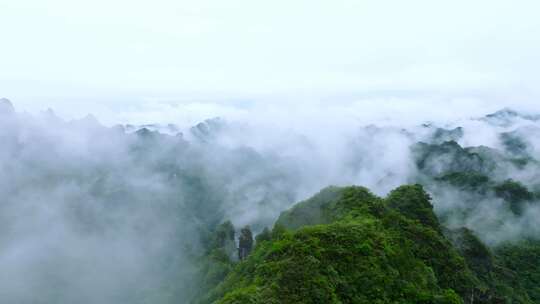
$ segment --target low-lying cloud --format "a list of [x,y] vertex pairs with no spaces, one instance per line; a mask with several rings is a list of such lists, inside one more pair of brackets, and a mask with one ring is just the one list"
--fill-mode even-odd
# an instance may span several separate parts
[[[527,143],[525,151],[531,159],[539,159],[538,121],[526,117],[510,115],[508,123],[483,119],[468,119],[473,113],[432,116],[431,123],[422,125],[426,113],[414,113],[422,107],[412,107],[411,117],[403,117],[407,107],[398,107],[387,117],[373,116],[366,104],[294,107],[289,111],[277,105],[252,105],[241,110],[211,113],[229,115],[195,124],[128,126],[102,126],[93,116],[65,122],[49,110],[36,115],[15,111],[6,99],[0,103],[0,139],[3,144],[0,153],[0,261],[0,299],[15,303],[162,303],[187,302],[195,289],[196,257],[202,253],[202,244],[214,226],[229,219],[237,226],[251,225],[256,232],[272,225],[280,212],[328,185],[363,184],[381,196],[401,184],[426,181],[416,162],[413,146],[419,142],[435,143],[434,136],[438,126],[449,130],[461,125],[463,133],[455,139],[463,147],[484,145],[508,153],[500,139],[500,133],[514,132]],[[500,198],[486,196],[473,209],[468,205],[473,196],[457,189],[430,182],[426,186],[434,197],[435,208],[449,227],[467,226],[477,231],[483,239],[493,244],[521,236],[538,236],[538,230],[530,230],[539,211],[538,205],[530,203],[520,217],[512,214]],[[520,169],[501,163],[492,179],[498,182],[512,177],[536,192],[537,163],[533,161]],[[439,157],[437,164],[445,163]]]

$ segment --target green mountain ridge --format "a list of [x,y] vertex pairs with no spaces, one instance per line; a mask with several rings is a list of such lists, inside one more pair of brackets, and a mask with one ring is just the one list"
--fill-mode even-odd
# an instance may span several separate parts
[[[538,251],[539,243],[531,243],[532,250],[521,252],[521,246],[510,246],[503,250],[502,259],[496,251],[484,245],[469,229],[449,230],[442,226],[433,211],[429,196],[420,185],[405,185],[394,190],[385,198],[377,197],[366,188],[354,186],[341,188],[329,187],[281,214],[270,234],[260,238],[253,253],[245,260],[236,264],[220,257],[223,263],[230,266],[228,274],[207,293],[196,303],[424,303],[538,303],[534,281],[538,275],[538,269],[532,270],[528,278],[520,278],[516,270],[523,265],[510,265],[508,257],[514,254],[525,255]],[[222,250],[216,247],[214,254]]]

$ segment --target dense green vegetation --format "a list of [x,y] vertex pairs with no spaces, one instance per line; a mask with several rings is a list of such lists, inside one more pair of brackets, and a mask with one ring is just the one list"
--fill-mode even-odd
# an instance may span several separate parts
[[379,198],[363,187],[329,187],[307,200],[282,213],[271,232],[267,230],[258,239],[254,252],[245,260],[236,264],[226,260],[222,262],[226,269],[232,269],[222,281],[214,285],[211,291],[199,299],[198,303],[533,303],[527,293],[535,279],[516,281],[517,274],[508,267],[508,259],[500,259],[469,230],[448,231],[441,226],[432,209],[429,196],[420,185],[398,187],[385,198]]
[[537,197],[537,195],[529,190],[525,185],[517,181],[510,179],[500,182],[495,182],[485,175],[475,172],[452,172],[435,178],[435,182],[444,183],[461,191],[479,195],[485,198],[488,197],[499,198],[505,201],[509,209],[513,213],[516,215],[521,215],[523,211],[524,207],[527,203],[533,203]]
[[[203,298],[202,303],[218,302],[223,303],[388,303],[394,302],[425,303],[451,302],[478,303],[538,303],[538,245],[533,242],[522,244],[509,244],[493,249],[486,246],[468,229],[447,230],[441,225],[433,212],[429,197],[420,186],[405,186],[392,191],[385,200],[377,197],[364,188],[358,187],[340,188],[332,187],[282,213],[272,231],[266,230],[258,236],[255,252],[245,261],[235,266],[228,276]],[[524,204],[533,202],[536,197],[526,186],[514,180],[492,180],[488,175],[498,169],[494,160],[503,161],[518,168],[527,164],[512,158],[505,158],[497,151],[484,147],[462,149],[456,142],[446,142],[436,145],[418,144],[413,148],[420,171],[437,183],[477,197],[490,197],[503,199],[514,214],[521,215]]]
[[[484,291],[478,294],[478,300],[473,301],[484,303],[532,303],[537,303],[532,296],[533,289],[525,284],[527,282],[519,280],[522,274],[518,268],[509,266],[505,259],[501,258],[499,253],[495,252],[484,244],[475,236],[473,232],[466,228],[462,228],[452,231],[446,231],[446,234],[452,242],[455,247],[465,259],[467,265],[475,275]],[[530,259],[525,261],[518,261],[517,264],[524,265],[523,263],[534,263],[534,259]],[[512,251],[518,247],[510,245],[506,247]]]
[[[265,149],[238,134],[249,130],[214,119],[198,124],[185,134],[165,135],[152,126],[105,128],[92,117],[65,123],[49,111],[36,121],[17,114],[9,103],[0,101],[0,135],[3,139],[0,160],[4,178],[0,188],[0,249],[3,278],[0,290],[1,303],[285,303],[493,303],[540,303],[538,224],[540,193],[540,163],[535,158],[538,129],[520,128],[493,132],[499,145],[468,147],[459,144],[470,142],[469,128],[442,129],[427,124],[419,135],[410,130],[371,126],[360,128],[335,143],[344,149],[321,148],[316,140],[296,134],[278,145],[269,142]],[[305,194],[333,182],[342,184],[362,182],[381,194],[402,183],[422,184],[399,187],[382,199],[363,187],[327,187],[315,196],[278,215]],[[486,118],[490,124],[505,125],[518,114],[508,111]],[[250,130],[259,142],[258,130]]]
[[491,183],[489,178],[487,176],[473,171],[474,172],[452,172],[436,178],[437,181],[445,182],[449,184],[462,190],[477,192],[484,194],[488,191]]
[[534,203],[537,198],[535,192],[522,183],[512,179],[500,179],[507,174],[508,170],[520,170],[529,165],[536,165],[536,161],[525,157],[517,158],[511,150],[506,154],[494,149],[486,147],[475,147],[463,148],[455,140],[436,144],[418,143],[411,148],[415,157],[416,165],[420,173],[416,180],[434,191],[453,189],[461,193],[463,199],[470,201],[471,207],[478,202],[499,199],[504,200],[508,209],[515,215],[520,216],[527,204]]
[[521,214],[523,210],[523,204],[526,202],[531,202],[534,198],[534,194],[531,192],[524,186],[520,183],[512,180],[507,180],[502,183],[494,187],[495,195],[507,201],[510,205],[510,209],[516,214]]
[[518,241],[520,242],[505,245],[495,250],[496,255],[506,268],[512,270],[516,273],[515,278],[516,282],[524,287],[527,291],[531,299],[535,303],[540,303],[540,242],[531,240]]
[[468,172],[472,171],[484,174],[492,173],[496,169],[497,165],[493,157],[488,157],[471,149],[461,147],[456,141],[448,141],[441,144],[416,143],[412,148],[412,152],[415,157],[417,168],[424,174],[435,177],[450,172]]

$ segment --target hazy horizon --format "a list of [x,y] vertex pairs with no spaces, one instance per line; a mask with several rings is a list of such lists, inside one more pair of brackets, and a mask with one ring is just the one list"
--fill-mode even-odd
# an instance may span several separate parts
[[507,1],[456,1],[441,4],[423,0],[406,1],[340,1],[331,3],[306,1],[259,3],[241,0],[224,3],[212,0],[200,1],[94,1],[85,4],[62,0],[40,1],[34,0],[0,1],[0,96],[12,100],[18,110],[36,113],[51,107],[64,118],[79,118],[91,113],[107,124],[194,121],[215,116],[233,116],[248,111],[257,116],[269,105],[275,108],[307,105],[325,112],[327,108],[349,108],[351,112],[361,104],[368,112],[382,104],[392,108],[411,107],[411,116],[415,111],[437,115],[445,111],[456,117],[454,105],[466,106],[467,115],[483,114],[505,107],[540,111],[540,90],[536,82],[540,63],[536,58],[540,50],[540,20],[535,16],[540,6],[533,0]]
[[[298,303],[338,302],[343,303],[529,303],[527,294],[540,300],[538,258],[540,251],[540,87],[538,83],[540,67],[540,2],[531,0],[432,1],[426,0],[249,1],[245,0],[105,0],[83,1],[55,0],[0,0],[0,279],[0,302],[22,304],[168,304],[191,303]],[[279,219],[285,214],[293,225],[281,226]],[[511,250],[507,257],[496,250],[508,245]],[[280,298],[291,292],[291,302]]]

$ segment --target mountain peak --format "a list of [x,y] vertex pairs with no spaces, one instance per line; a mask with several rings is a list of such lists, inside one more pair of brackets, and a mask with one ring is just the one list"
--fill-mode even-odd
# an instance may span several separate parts
[[9,115],[14,113],[15,111],[15,110],[10,100],[5,98],[0,98],[0,115]]
[[536,121],[540,120],[540,115],[525,114],[509,108],[503,108],[503,109],[487,115],[480,119],[487,122],[492,125],[505,127],[513,125],[517,120],[521,120]]
[[518,112],[512,109],[508,108],[504,108],[502,109],[497,111],[493,113],[486,115],[487,118],[503,118],[517,117],[521,116]]

